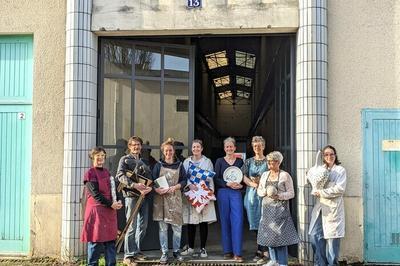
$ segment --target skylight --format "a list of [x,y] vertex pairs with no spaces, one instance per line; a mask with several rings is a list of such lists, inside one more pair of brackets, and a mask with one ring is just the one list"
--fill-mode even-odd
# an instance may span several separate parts
[[237,90],[236,95],[239,97],[246,98],[244,99],[249,99],[250,97],[250,93],[248,92],[243,91],[239,90]]
[[232,93],[229,89],[228,91],[226,91],[218,93],[220,99],[224,99],[232,97]]
[[228,65],[228,59],[226,55],[226,51],[224,50],[225,51],[221,51],[206,55],[205,56],[208,66],[209,69],[213,69],[224,66]]
[[240,51],[235,51],[236,65],[248,68],[254,69],[255,65],[255,61],[256,57],[255,54],[248,53]]
[[236,76],[236,84],[243,85],[247,87],[251,87],[252,81],[252,79],[250,78],[245,77],[241,76]]
[[214,83],[215,88],[216,87],[220,87],[226,85],[228,85],[230,83],[230,79],[229,75],[225,75],[227,76],[218,77],[220,78],[215,78],[213,79]]

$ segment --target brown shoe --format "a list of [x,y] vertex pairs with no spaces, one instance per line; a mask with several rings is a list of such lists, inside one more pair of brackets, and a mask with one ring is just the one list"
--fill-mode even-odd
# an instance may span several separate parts
[[230,260],[233,259],[233,254],[231,253],[225,253],[224,256],[225,261],[226,260]]
[[244,262],[244,259],[240,256],[235,255],[234,258],[235,262],[241,263]]
[[134,258],[132,257],[128,257],[123,260],[123,264],[129,266],[137,266],[138,264],[136,263]]
[[144,254],[140,252],[138,253],[133,257],[137,260],[140,261],[145,261],[147,258],[148,257]]

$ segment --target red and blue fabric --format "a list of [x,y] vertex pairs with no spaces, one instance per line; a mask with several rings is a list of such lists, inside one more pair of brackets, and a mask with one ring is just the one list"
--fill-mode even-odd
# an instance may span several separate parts
[[199,184],[202,179],[209,188],[209,181],[207,181],[208,178],[212,178],[215,176],[215,172],[207,170],[202,169],[198,167],[193,164],[191,164],[188,169],[189,176],[190,174],[189,181],[193,184]]

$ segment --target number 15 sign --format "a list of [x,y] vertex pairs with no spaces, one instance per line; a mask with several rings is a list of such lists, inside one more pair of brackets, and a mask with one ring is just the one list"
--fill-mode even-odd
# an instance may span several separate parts
[[187,7],[190,8],[200,8],[202,5],[202,0],[187,0]]

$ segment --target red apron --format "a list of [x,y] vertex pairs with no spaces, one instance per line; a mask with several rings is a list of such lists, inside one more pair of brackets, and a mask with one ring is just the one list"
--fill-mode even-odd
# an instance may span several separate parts
[[[115,240],[117,236],[117,215],[116,210],[103,205],[98,202],[86,191],[87,200],[81,237],[81,242],[105,242]],[[99,187],[99,192],[107,199],[112,200],[111,192],[110,175],[107,169],[95,168],[91,167],[85,174],[84,181],[90,181],[97,182]]]

